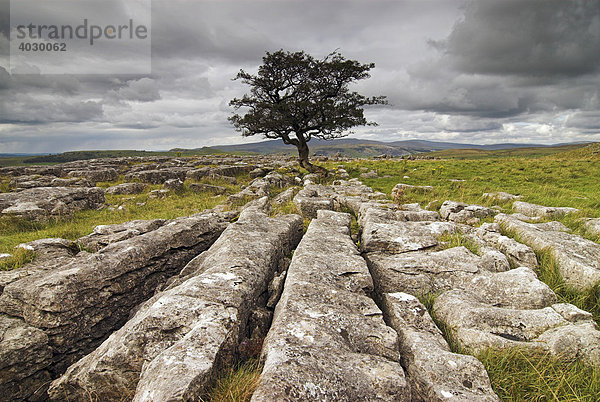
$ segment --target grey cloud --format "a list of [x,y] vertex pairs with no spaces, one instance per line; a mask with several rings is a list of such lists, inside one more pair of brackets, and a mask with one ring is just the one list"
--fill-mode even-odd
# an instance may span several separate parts
[[570,115],[566,117],[565,124],[566,127],[585,129],[596,130],[600,130],[600,111],[594,110],[596,111],[591,111],[577,112]]
[[108,96],[116,98],[118,100],[136,101],[145,102],[151,102],[160,99],[161,97],[154,80],[149,78],[140,78],[142,79],[129,81],[126,85],[116,90],[111,91]]
[[102,115],[103,111],[101,103],[90,101],[59,100],[45,97],[37,98],[23,94],[17,94],[7,98],[3,98],[0,102],[0,123],[11,123],[42,124],[52,122],[84,122],[98,118]]
[[[185,1],[154,0],[152,12],[152,75],[76,75],[72,76],[10,75],[0,67],[0,119],[13,127],[0,132],[0,148],[12,151],[25,150],[34,143],[38,152],[71,149],[130,148],[167,149],[179,146],[194,147],[246,141],[227,122],[229,100],[249,90],[238,81],[230,81],[240,68],[255,72],[266,50],[304,50],[320,58],[338,47],[346,57],[377,64],[370,79],[358,83],[357,90],[368,95],[388,95],[391,106],[367,108],[367,118],[379,122],[378,127],[357,127],[355,137],[389,140],[416,138],[486,143],[495,142],[563,142],[581,139],[600,139],[598,120],[600,77],[598,73],[598,12],[599,0],[570,2],[551,0],[544,1],[440,0],[433,2],[382,0],[375,2],[364,0],[253,0]],[[0,29],[0,51],[7,46]],[[70,10],[50,10],[55,16]],[[118,13],[123,0],[111,12]]]
[[598,50],[600,46],[600,2],[593,0],[526,0],[479,0],[469,3],[463,20],[457,23],[448,39],[445,49],[459,71],[482,74],[551,75],[568,75],[573,76],[597,72],[600,65]]

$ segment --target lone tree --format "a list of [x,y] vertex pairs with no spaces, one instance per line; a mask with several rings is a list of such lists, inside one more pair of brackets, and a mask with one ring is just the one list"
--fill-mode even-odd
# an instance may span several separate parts
[[326,140],[344,137],[350,134],[347,130],[355,126],[376,124],[365,119],[363,112],[363,105],[383,104],[387,103],[384,96],[368,98],[356,92],[351,92],[348,87],[350,83],[370,77],[369,70],[375,67],[374,63],[362,64],[354,60],[348,60],[336,51],[319,60],[304,52],[289,52],[281,50],[266,54],[256,76],[241,70],[233,80],[241,79],[245,83],[251,86],[250,95],[246,94],[240,99],[234,97],[229,104],[237,110],[244,107],[249,109],[244,115],[235,113],[228,119],[243,136],[262,134],[265,138],[282,139],[285,144],[295,145],[298,150],[300,166],[311,172],[324,170],[309,163],[309,149],[307,144],[313,136]]

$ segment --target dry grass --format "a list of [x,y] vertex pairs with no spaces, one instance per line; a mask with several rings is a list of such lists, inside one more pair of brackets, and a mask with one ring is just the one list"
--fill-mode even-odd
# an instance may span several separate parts
[[208,396],[204,401],[219,402],[244,402],[249,401],[253,393],[259,385],[262,368],[257,359],[254,359],[237,365],[222,372]]

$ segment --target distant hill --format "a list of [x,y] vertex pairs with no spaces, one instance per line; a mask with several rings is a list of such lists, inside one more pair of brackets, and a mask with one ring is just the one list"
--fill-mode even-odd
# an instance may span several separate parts
[[[432,152],[434,156],[456,158],[486,157],[495,154],[506,156],[521,155],[540,156],[552,154],[561,151],[580,148],[589,143],[544,145],[534,144],[497,144],[485,145],[467,144],[421,140],[409,140],[390,142],[348,138],[327,141],[314,138],[310,141],[309,146],[312,155],[319,155],[332,156],[338,154],[349,157],[357,158],[362,157],[373,157],[381,155],[399,156],[419,153]],[[167,151],[119,150],[107,150],[73,151],[56,154],[0,154],[0,166],[4,166],[24,164],[51,164],[90,159],[117,157],[146,156],[185,156],[219,154],[282,154],[297,155],[296,146],[286,145],[281,140],[270,140],[256,143],[217,146],[192,149],[175,148]]]
[[[489,151],[520,148],[549,148],[565,144],[548,145],[530,144],[518,144],[510,143],[483,145],[441,142],[422,140],[407,140],[391,142],[385,142],[370,140],[345,138],[329,141],[314,139],[309,142],[309,147],[312,155],[322,155],[331,156],[339,153],[349,157],[372,157],[384,154],[394,156],[408,155],[418,153],[456,149],[468,149]],[[228,153],[234,152],[243,153],[271,154],[276,153],[296,154],[296,148],[291,145],[285,145],[281,140],[270,140],[256,143],[216,146],[212,148]]]

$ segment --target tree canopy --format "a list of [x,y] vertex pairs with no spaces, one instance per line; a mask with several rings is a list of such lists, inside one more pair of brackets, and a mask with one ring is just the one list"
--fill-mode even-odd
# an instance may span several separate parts
[[314,137],[327,140],[344,137],[350,134],[349,129],[356,126],[376,124],[365,119],[363,105],[386,104],[385,96],[366,97],[349,89],[350,83],[370,77],[369,72],[375,65],[346,59],[336,50],[322,59],[316,59],[303,51],[291,52],[280,50],[272,53],[267,52],[256,76],[241,69],[234,79],[250,85],[250,94],[246,94],[241,98],[234,98],[229,103],[237,110],[241,108],[248,108],[245,114],[234,113],[229,119],[236,129],[246,136],[261,134],[266,138],[282,139],[284,143],[294,145],[298,148],[300,165],[310,171],[315,171],[315,167],[309,162],[307,142]]

